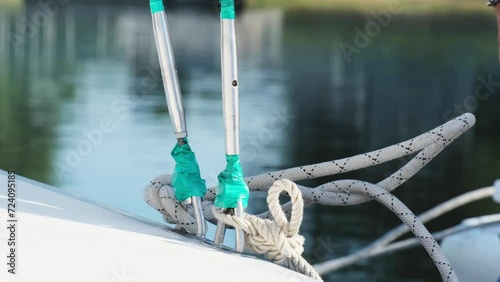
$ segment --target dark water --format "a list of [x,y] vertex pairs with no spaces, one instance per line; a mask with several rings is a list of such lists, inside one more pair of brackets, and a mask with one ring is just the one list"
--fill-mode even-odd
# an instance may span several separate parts
[[[342,42],[354,45],[355,27],[363,27],[373,16],[360,14],[283,12],[279,10],[246,10],[238,18],[241,112],[242,160],[246,176],[279,169],[340,158],[380,148],[412,137],[437,126],[464,109],[475,113],[478,120],[475,127],[444,151],[423,170],[394,193],[415,212],[421,212],[447,199],[472,189],[490,185],[500,174],[500,101],[498,84],[480,89],[481,99],[473,98],[483,78],[499,82],[494,16],[489,14],[397,16],[348,61],[338,47]],[[162,88],[157,81],[159,75],[148,7],[65,7],[39,27],[23,32],[24,24],[33,20],[40,7],[31,5],[26,8],[0,11],[0,169],[17,169],[20,174],[109,205],[159,221],[160,217],[142,201],[142,188],[153,176],[174,170],[169,153],[174,143]],[[199,159],[203,175],[211,186],[216,183],[216,175],[224,168],[224,157],[220,84],[219,20],[216,11],[175,10],[168,14],[184,98],[191,141]],[[362,247],[399,223],[396,217],[375,202],[354,207],[312,207],[307,210],[302,230],[307,239],[305,256],[314,263],[347,254]],[[424,251],[419,249],[366,261],[326,277],[330,281],[439,281],[437,273]],[[498,212],[499,208],[488,199],[461,209],[429,224],[430,229],[437,230],[459,223],[462,218]],[[401,163],[397,161],[393,164],[306,183],[314,186],[331,179],[348,178],[379,181],[387,171],[396,169]],[[264,209],[262,194],[252,199],[251,212]]]

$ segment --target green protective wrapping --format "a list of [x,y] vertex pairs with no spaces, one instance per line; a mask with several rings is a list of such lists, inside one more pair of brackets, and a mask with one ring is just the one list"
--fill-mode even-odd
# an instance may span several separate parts
[[174,189],[175,196],[178,201],[183,201],[193,196],[199,197],[203,198],[207,190],[205,180],[201,178],[199,166],[194,153],[189,146],[187,138],[184,138],[185,144],[182,145],[176,144],[171,153],[176,163],[174,172],[172,176],[172,185]]
[[150,0],[150,5],[151,13],[154,14],[155,12],[164,11],[164,7],[162,1],[163,0]]
[[235,14],[234,0],[219,0],[219,1],[221,5],[221,14],[220,12],[221,19],[235,19],[236,12]]
[[241,199],[243,207],[246,208],[248,204],[249,194],[249,189],[244,180],[243,172],[240,164],[239,155],[226,155],[226,160],[227,162],[226,169],[218,175],[218,183],[217,192],[214,204],[216,207],[223,208],[236,208],[239,199]]

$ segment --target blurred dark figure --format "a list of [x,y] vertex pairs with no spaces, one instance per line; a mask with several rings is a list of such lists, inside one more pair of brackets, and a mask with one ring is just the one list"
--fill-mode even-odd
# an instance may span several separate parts
[[496,5],[500,2],[500,0],[489,0],[488,6],[490,6],[495,7],[496,11],[497,26],[498,34],[497,41],[498,39],[499,47],[499,63],[500,61],[500,5]]

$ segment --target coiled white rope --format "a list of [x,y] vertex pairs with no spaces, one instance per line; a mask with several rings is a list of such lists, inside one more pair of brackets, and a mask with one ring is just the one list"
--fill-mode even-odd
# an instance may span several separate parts
[[[241,229],[245,232],[245,241],[247,249],[259,254],[265,254],[266,257],[279,264],[283,264],[287,260],[292,263],[302,273],[316,279],[321,280],[321,278],[315,270],[301,255],[304,250],[303,246],[305,241],[304,237],[299,235],[299,231],[303,216],[303,209],[304,207],[301,193],[296,184],[288,180],[284,179],[275,182],[268,192],[267,201],[270,212],[274,219],[274,221],[247,214],[241,217],[223,213],[221,209],[218,209],[213,206],[213,213],[216,219],[236,228]],[[287,192],[291,199],[292,207],[290,221],[288,221],[283,211],[279,202],[279,197],[282,192]]]
[[[392,195],[388,193],[405,182],[415,174],[455,139],[475,124],[475,117],[471,114],[464,114],[430,131],[411,139],[382,149],[351,157],[312,165],[298,167],[252,177],[245,179],[251,191],[268,191],[274,182],[281,179],[296,181],[343,173],[379,164],[405,156],[417,153],[412,159],[397,171],[377,184],[373,184],[355,180],[342,180],[330,182],[315,188],[298,186],[305,206],[315,203],[327,205],[356,205],[374,199],[391,208],[420,240],[433,259],[441,274],[444,281],[458,281],[446,258],[439,247],[430,234],[410,211]],[[164,219],[170,223],[174,223],[191,233],[196,233],[196,228],[194,214],[190,206],[185,207],[179,204],[175,199],[171,184],[170,175],[159,175],[145,188],[144,195],[146,202],[164,215]],[[212,209],[216,188],[212,187],[208,191],[202,204],[205,217],[209,222],[215,223],[217,219]],[[290,215],[293,206],[293,202],[288,202],[281,207],[284,213]],[[273,212],[267,212],[256,216],[260,218],[270,219]]]

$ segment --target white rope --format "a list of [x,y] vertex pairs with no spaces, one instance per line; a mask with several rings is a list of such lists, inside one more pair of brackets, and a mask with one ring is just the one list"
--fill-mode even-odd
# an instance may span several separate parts
[[[216,219],[221,221],[236,228],[241,229],[245,232],[246,244],[247,249],[259,254],[264,254],[269,259],[279,264],[283,264],[287,260],[292,263],[302,273],[318,280],[322,280],[320,276],[308,262],[301,255],[304,250],[303,246],[305,241],[304,237],[299,235],[299,231],[303,216],[303,209],[304,207],[301,193],[296,184],[288,180],[280,180],[275,182],[268,192],[267,201],[270,213],[273,215],[274,221],[247,214],[242,217],[235,216],[223,213],[221,209],[213,207],[212,210]],[[283,191],[287,192],[291,199],[292,207],[290,221],[288,221],[283,211],[279,202],[279,196]]]
[[[322,163],[288,169],[256,176],[245,179],[251,191],[268,191],[275,181],[285,179],[296,181],[343,173],[376,165],[409,155],[416,154],[410,161],[394,173],[376,184],[368,183],[356,180],[342,180],[330,182],[315,188],[298,186],[305,206],[317,203],[325,205],[356,205],[374,199],[379,201],[392,209],[410,228],[414,233],[430,235],[426,229],[420,224],[418,229],[414,229],[416,225],[408,221],[417,220],[411,212],[401,216],[401,210],[409,211],[403,204],[399,202],[395,209],[393,205],[396,199],[388,193],[404,183],[421,169],[454,140],[475,124],[475,117],[471,114],[464,114],[430,131],[411,139],[382,149],[351,157]],[[145,188],[144,197],[147,203],[164,215],[164,219],[170,223],[174,223],[191,233],[195,233],[196,225],[193,211],[190,206],[185,207],[179,204],[175,199],[171,185],[170,175],[162,175],[157,177]],[[216,193],[216,186],[209,189],[202,204],[205,217],[209,222],[216,223],[216,219],[212,209],[213,203]],[[445,281],[458,281],[445,257],[433,258]],[[423,243],[428,251],[437,246],[435,252],[440,252],[439,246],[434,242],[428,240]],[[283,212],[288,215],[292,212],[293,202],[288,202],[281,207]],[[260,218],[271,219],[273,211],[255,215]],[[378,195],[372,192],[378,190]],[[392,202],[385,202],[389,198]]]

